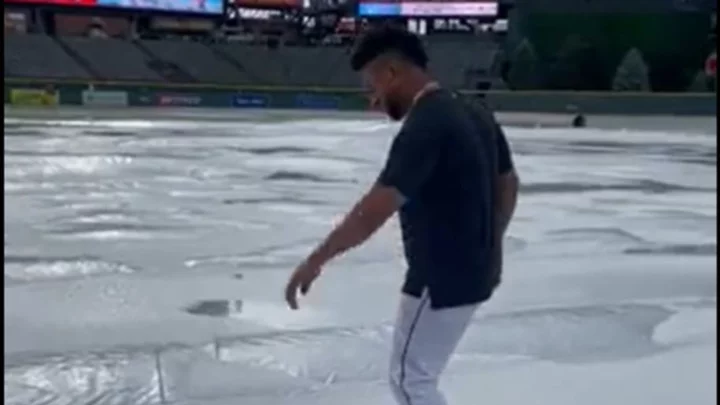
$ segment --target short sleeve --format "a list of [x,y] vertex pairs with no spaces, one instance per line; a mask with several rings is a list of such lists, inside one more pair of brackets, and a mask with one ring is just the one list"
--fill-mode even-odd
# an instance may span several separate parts
[[408,122],[400,131],[393,141],[384,167],[379,176],[378,183],[385,186],[392,187],[399,191],[405,199],[412,199],[433,174],[443,147],[442,142],[442,136],[435,125],[422,125],[421,120],[413,123]]
[[504,132],[500,125],[496,123],[495,125],[496,129],[496,144],[497,152],[498,174],[506,174],[513,170],[514,168],[510,147]]

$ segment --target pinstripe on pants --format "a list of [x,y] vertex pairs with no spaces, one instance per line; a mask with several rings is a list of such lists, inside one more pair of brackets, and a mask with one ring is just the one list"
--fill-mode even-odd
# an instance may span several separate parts
[[431,308],[429,297],[425,291],[420,299],[403,293],[394,330],[390,369],[390,386],[398,405],[448,405],[438,387],[438,380],[479,305],[477,304],[436,310]]

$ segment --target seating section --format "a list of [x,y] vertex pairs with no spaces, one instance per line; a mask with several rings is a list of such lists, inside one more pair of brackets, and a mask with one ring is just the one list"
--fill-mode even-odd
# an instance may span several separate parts
[[276,86],[285,84],[287,73],[285,69],[285,64],[282,63],[282,54],[280,49],[270,49],[265,46],[240,43],[220,43],[209,45],[220,55],[222,55],[233,62],[243,73],[243,78],[237,83],[243,85],[266,86]]
[[91,77],[89,73],[60,46],[52,37],[37,34],[25,35],[6,33],[4,40],[4,58],[5,76],[18,77],[77,79],[87,79]]
[[247,81],[243,72],[237,67],[214,52],[213,49],[202,43],[176,40],[142,40],[137,43],[160,60],[173,63],[194,78],[199,82],[226,84],[234,84]]
[[109,80],[130,81],[163,81],[163,77],[157,72],[148,66],[152,58],[146,54],[132,42],[121,39],[110,38],[104,39],[80,37],[67,37],[61,39],[69,48],[86,61],[101,78]]
[[[234,42],[209,44],[179,40],[142,40],[135,42],[121,39],[73,37],[56,39],[41,35],[7,35],[5,42],[5,61],[6,75],[20,77],[90,78],[92,73],[106,80],[195,82],[245,86],[279,86],[357,88],[361,85],[358,75],[349,68],[349,49],[340,47],[317,47],[283,46],[272,48],[263,45]],[[455,88],[475,89],[478,81],[493,82],[498,74],[495,62],[499,48],[492,42],[476,38],[438,37],[426,39],[431,70],[444,85]]]
[[360,86],[360,81],[356,74],[350,70],[348,56],[343,48],[323,47],[306,48],[302,47],[288,47],[282,50],[283,58],[288,74],[286,80],[296,86],[320,86],[327,87],[356,88]]

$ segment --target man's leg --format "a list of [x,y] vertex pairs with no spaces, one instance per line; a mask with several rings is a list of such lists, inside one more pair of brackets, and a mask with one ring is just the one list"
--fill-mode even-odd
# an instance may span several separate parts
[[465,331],[478,305],[472,305],[436,310],[431,309],[429,296],[425,293],[421,298],[402,295],[398,317],[395,325],[390,370],[390,385],[398,405],[446,405],[446,401],[438,389],[439,377]]

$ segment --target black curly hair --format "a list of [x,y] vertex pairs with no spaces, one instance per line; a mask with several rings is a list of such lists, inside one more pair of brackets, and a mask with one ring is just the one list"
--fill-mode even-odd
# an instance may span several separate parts
[[408,62],[424,70],[426,69],[428,61],[428,57],[423,45],[419,37],[403,28],[391,26],[384,26],[368,29],[356,42],[350,60],[351,68],[355,71],[359,71],[370,62],[382,54],[392,52]]

